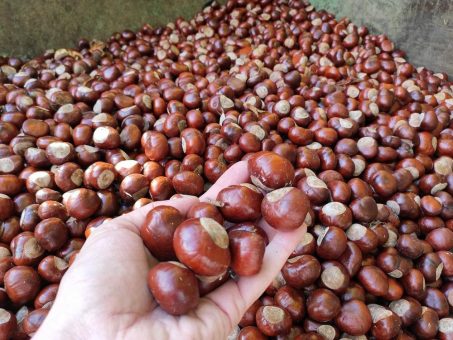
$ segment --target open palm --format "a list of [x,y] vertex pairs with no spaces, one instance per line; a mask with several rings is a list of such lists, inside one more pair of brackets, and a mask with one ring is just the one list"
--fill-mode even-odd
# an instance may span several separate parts
[[[262,270],[257,275],[241,278],[237,281],[230,280],[226,283],[201,299],[198,307],[187,315],[181,316],[172,316],[163,311],[154,300],[147,286],[147,276],[149,269],[157,263],[144,246],[139,234],[139,227],[144,221],[147,212],[157,205],[171,205],[185,214],[193,203],[199,202],[197,197],[185,197],[179,199],[157,202],[112,220],[98,228],[89,238],[75,261],[62,280],[57,298],[47,318],[33,339],[178,339],[226,339],[246,310],[264,291],[278,272],[305,232],[305,226],[290,232],[276,232],[263,222],[259,223],[268,233],[270,242],[266,249]],[[249,178],[246,162],[240,162],[231,167],[199,200],[215,199],[219,191],[226,186],[246,182]]]

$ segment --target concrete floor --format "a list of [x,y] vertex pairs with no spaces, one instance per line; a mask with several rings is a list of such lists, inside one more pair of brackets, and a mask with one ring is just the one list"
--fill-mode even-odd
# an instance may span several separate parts
[[[191,17],[200,10],[207,0],[81,0],[74,1],[66,0],[0,0],[0,55],[29,56],[37,55],[50,48],[73,47],[80,37],[103,39],[107,38],[113,32],[127,28],[135,30],[146,22],[155,26],[165,24],[178,16]],[[396,46],[408,52],[409,60],[418,66],[422,65],[434,70],[446,72],[453,78],[453,0],[312,0],[312,4],[317,8],[324,8],[334,13],[339,17],[349,16],[356,24],[368,26],[374,33],[385,33],[396,42]]]

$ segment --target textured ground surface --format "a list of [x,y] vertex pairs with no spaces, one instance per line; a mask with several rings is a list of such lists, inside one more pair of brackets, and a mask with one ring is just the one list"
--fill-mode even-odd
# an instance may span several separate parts
[[[136,29],[145,21],[155,25],[165,23],[180,15],[190,17],[204,5],[208,0],[98,0],[94,1],[88,0],[0,0],[0,54],[17,55],[22,56],[39,54],[47,48],[66,47],[72,46],[81,37],[104,39],[114,32],[125,28]],[[317,8],[325,8],[341,17],[348,16],[357,24],[365,24],[374,32],[384,32],[396,42],[397,46],[407,51],[411,61],[418,65],[424,65],[437,71],[444,71],[453,77],[453,0],[311,0]]]

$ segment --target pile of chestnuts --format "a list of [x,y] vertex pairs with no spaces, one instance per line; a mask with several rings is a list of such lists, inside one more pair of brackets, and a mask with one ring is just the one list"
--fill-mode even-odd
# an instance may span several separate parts
[[[167,200],[175,194],[202,195],[233,164],[241,160],[256,162],[256,172],[251,171],[250,183],[225,188],[214,203],[201,203],[185,216],[167,207],[153,209],[141,231],[144,243],[161,262],[149,275],[150,289],[159,302],[159,280],[178,275],[190,277],[191,287],[183,298],[161,308],[180,315],[194,307],[198,298],[213,288],[212,282],[203,282],[199,277],[220,276],[216,284],[235,275],[251,275],[260,269],[260,258],[267,241],[254,222],[261,216],[276,229],[299,227],[301,215],[286,219],[287,211],[298,211],[305,202],[307,233],[264,294],[249,308],[232,337],[240,339],[366,339],[452,339],[453,331],[453,85],[447,75],[412,65],[386,35],[373,35],[344,18],[339,20],[325,11],[317,11],[305,0],[227,0],[225,5],[211,4],[190,20],[179,18],[163,27],[142,26],[140,30],[115,33],[106,41],[80,39],[76,48],[51,49],[30,60],[0,56],[0,338],[27,339],[36,332],[53,304],[61,279],[92,231],[108,220],[155,201]],[[191,249],[184,249],[180,241],[189,234],[217,247],[215,266],[191,263]],[[244,262],[243,242],[255,242],[258,251]],[[265,161],[277,155],[287,163],[284,168],[266,168]],[[254,198],[238,210],[234,203],[237,195]],[[153,229],[165,226],[164,241],[154,239]],[[166,245],[156,250],[155,241]]]

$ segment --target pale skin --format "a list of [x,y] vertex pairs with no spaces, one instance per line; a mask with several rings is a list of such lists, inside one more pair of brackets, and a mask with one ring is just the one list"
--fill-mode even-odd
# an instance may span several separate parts
[[[148,211],[157,205],[172,205],[185,214],[191,205],[198,201],[197,197],[185,197],[179,199],[157,202],[117,218],[101,226],[89,237],[79,255],[62,280],[57,298],[47,318],[35,336],[34,340],[76,339],[226,339],[251,304],[258,299],[277,274],[306,231],[306,226],[287,232],[277,232],[261,221],[260,226],[264,228],[268,234],[270,242],[266,249],[262,270],[257,275],[241,278],[237,281],[231,280],[201,299],[198,307],[187,315],[175,317],[164,312],[153,299],[146,282],[149,269],[158,263],[144,246],[139,234],[139,228],[142,224]],[[219,191],[226,186],[246,182],[249,177],[245,161],[232,166],[199,200],[214,199]]]

